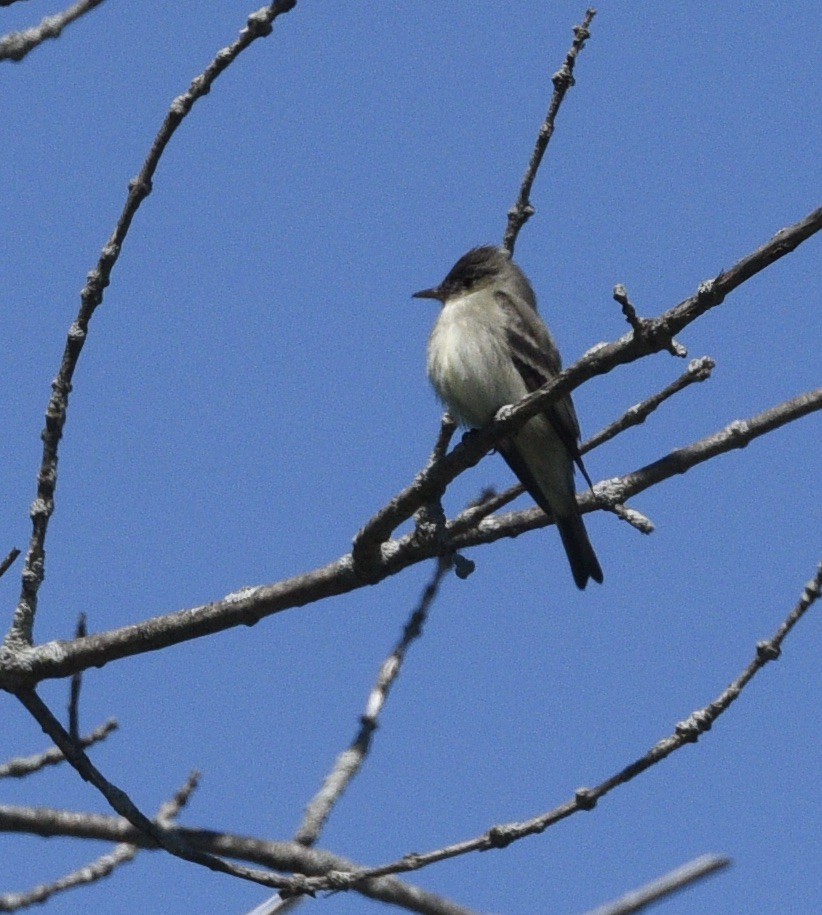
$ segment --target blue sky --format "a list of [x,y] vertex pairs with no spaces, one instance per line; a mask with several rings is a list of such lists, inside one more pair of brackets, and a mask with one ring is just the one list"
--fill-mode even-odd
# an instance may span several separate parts
[[[319,4],[304,1],[228,70],[174,136],[124,247],[74,379],[36,632],[39,640],[69,637],[80,610],[98,632],[309,570],[347,552],[356,530],[426,463],[441,413],[424,375],[424,347],[438,307],[409,293],[437,282],[469,246],[499,241],[582,3]],[[469,552],[478,568],[468,581],[449,579],[391,697],[366,768],[336,809],[319,845],[368,865],[440,846],[549,809],[624,767],[724,689],[793,606],[819,560],[819,417],[810,417],[643,494],[632,504],[655,522],[656,534],[644,538],[612,516],[587,516],[606,582],[577,593],[553,529]],[[567,362],[627,330],[611,289],[624,282],[640,314],[655,315],[819,205],[820,22],[817,4],[650,4],[602,4],[532,197],[537,210],[516,248]],[[27,544],[45,403],[81,290],[171,101],[236,35],[252,8],[239,4],[107,3],[17,64],[4,63],[0,243],[2,247],[0,552]],[[707,851],[731,855],[735,867],[659,910],[667,913],[816,912],[820,905],[819,617],[812,610],[770,665],[707,736],[604,800],[596,810],[497,853],[467,857],[414,874],[411,881],[485,912],[581,912]],[[422,566],[372,588],[87,674],[82,709],[84,730],[114,715],[122,729],[93,753],[101,769],[151,812],[197,768],[205,775],[182,823],[287,839],[336,755],[352,737],[373,680],[431,570]],[[819,241],[814,239],[747,284],[681,336],[690,356],[716,359],[714,378],[681,394],[647,422],[587,458],[594,481],[619,475],[819,384]],[[50,902],[52,913],[149,911],[245,912],[266,891],[148,852],[103,883]],[[588,383],[574,395],[584,435],[590,435],[683,372],[683,362],[662,354]],[[26,890],[104,853],[105,846],[13,836],[0,838],[0,890]],[[3,788],[6,802],[105,812],[103,800],[64,767]],[[494,455],[457,480],[444,501],[450,515],[487,485],[508,486],[509,469]],[[39,728],[7,697],[0,748],[3,758],[44,749]],[[55,9],[36,0],[0,11],[0,33],[32,24]],[[375,907],[357,896],[339,895],[310,905],[336,915]],[[19,565],[0,582],[8,620],[19,589]],[[65,708],[66,683],[42,687],[56,711]]]

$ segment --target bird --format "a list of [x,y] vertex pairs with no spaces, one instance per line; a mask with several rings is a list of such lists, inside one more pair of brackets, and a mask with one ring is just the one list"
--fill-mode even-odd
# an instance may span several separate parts
[[[413,293],[413,298],[438,299],[442,307],[429,338],[427,350],[427,372],[436,394],[460,425],[477,430],[488,424],[503,405],[514,404],[561,372],[561,357],[552,336],[538,312],[535,293],[526,275],[503,247],[482,246],[471,249],[457,261],[439,285]],[[579,450],[580,429],[571,397],[567,395],[527,421],[516,433],[498,444],[497,449],[534,501],[556,523],[577,588],[584,589],[590,579],[602,584],[604,575],[585,528],[576,500],[574,481],[575,463],[591,487]]]

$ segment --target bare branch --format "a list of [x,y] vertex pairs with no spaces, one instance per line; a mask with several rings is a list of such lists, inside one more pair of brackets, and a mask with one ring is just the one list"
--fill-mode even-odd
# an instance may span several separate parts
[[463,532],[474,529],[481,521],[523,494],[525,490],[521,484],[516,484],[502,492],[493,494],[484,501],[474,506],[470,506],[459,514],[455,519],[449,522],[448,531],[451,537]]
[[138,176],[130,182],[128,198],[112,235],[102,251],[96,267],[88,275],[87,282],[81,293],[81,305],[75,321],[70,327],[59,372],[52,384],[52,394],[46,412],[46,423],[42,434],[43,450],[37,485],[37,494],[30,511],[33,529],[22,577],[21,596],[7,640],[8,645],[31,645],[38,592],[44,578],[45,544],[48,523],[54,509],[54,494],[57,480],[58,448],[64,427],[74,372],[87,336],[89,321],[100,304],[133,219],[141,203],[151,193],[153,177],[162,154],[176,131],[197,100],[208,94],[214,82],[239,55],[256,40],[271,34],[274,19],[296,6],[296,0],[278,0],[248,16],[247,24],[233,44],[219,52],[203,73],[193,80],[188,91],[174,100]]
[[[353,545],[352,555],[359,574],[366,580],[378,581],[382,560],[381,548],[382,543],[378,537],[358,536]],[[439,496],[438,495],[416,509],[416,533],[422,537],[427,536],[442,537],[445,525],[445,518]],[[458,425],[450,413],[446,411],[443,415],[438,436],[424,469],[429,470],[445,456],[449,445]]]
[[616,504],[604,506],[606,510],[612,512],[616,517],[632,526],[641,533],[648,535],[654,532],[655,526],[651,520],[644,515],[633,508],[629,508],[621,503],[614,503]]
[[[638,316],[634,307],[630,300],[625,285],[618,284],[613,291],[613,298],[621,305],[623,314],[635,335],[641,336],[647,332],[647,321]],[[672,338],[668,342],[666,347],[672,355],[682,358],[687,357],[687,350]]]
[[[465,510],[448,525],[447,532],[452,540],[458,535],[475,530],[483,520],[524,493],[524,487],[519,483],[502,492],[495,494],[483,503]],[[593,506],[610,512],[643,534],[651,534],[655,529],[653,522],[640,512],[621,503],[607,504]],[[553,522],[543,515],[546,525]],[[520,513],[510,517],[523,517]]]
[[433,465],[445,455],[451,440],[457,427],[457,423],[449,412],[445,412],[442,418],[440,431],[428,462],[427,466]]
[[157,815],[157,821],[167,827],[173,823],[188,803],[199,784],[202,774],[194,770],[189,776],[184,784],[173,796],[170,800],[161,805]]
[[[293,842],[272,842],[249,837],[203,829],[192,829],[176,826],[171,829],[181,840],[199,851],[246,861],[274,869],[319,875],[331,870],[350,870],[356,867],[352,862],[322,850],[312,850]],[[157,846],[122,817],[56,810],[42,807],[35,808],[0,805],[0,831],[51,837],[59,836],[130,844],[144,850],[157,851]],[[362,884],[357,890],[368,898],[399,906],[424,915],[474,915],[470,910],[395,878],[384,878]]]
[[730,858],[711,855],[703,855],[644,886],[627,894],[613,902],[590,911],[585,915],[630,915],[664,898],[687,888],[713,874],[728,867],[732,863]]
[[[58,38],[65,27],[102,3],[104,0],[80,0],[77,3],[60,13],[44,18],[38,26],[12,33],[0,38],[0,61],[5,60],[20,61],[32,50],[46,40]],[[0,5],[10,5],[9,1]]]
[[[66,760],[63,752],[57,747],[52,747],[43,753],[32,756],[15,758],[0,766],[0,778],[21,778],[39,771],[44,768],[62,763]],[[115,719],[110,719],[90,734],[81,738],[78,742],[83,748],[87,748],[105,739],[119,727]]]
[[797,604],[780,626],[772,638],[757,644],[755,656],[746,669],[711,703],[690,715],[688,719],[677,724],[673,734],[662,739],[642,757],[593,788],[580,788],[569,801],[549,812],[529,820],[494,826],[481,836],[426,853],[413,853],[388,865],[346,873],[334,873],[321,877],[295,881],[294,891],[313,893],[328,889],[341,890],[350,889],[363,879],[406,872],[472,852],[500,849],[527,836],[540,834],[558,822],[578,812],[592,810],[599,800],[616,788],[630,781],[687,744],[695,743],[736,700],[746,686],[767,663],[779,657],[782,643],[790,631],[822,593],[822,561],[817,568],[814,579],[807,583]]
[[577,57],[590,36],[589,28],[597,11],[589,7],[581,24],[574,27],[574,40],[561,68],[552,78],[554,91],[545,120],[539,132],[536,144],[522,182],[517,200],[508,214],[508,222],[502,244],[512,256],[519,232],[535,211],[530,201],[530,193],[537,173],[554,130],[554,123],[560,107],[569,88],[574,85],[573,73]]
[[632,330],[638,335],[643,334],[643,328],[642,319],[639,318],[633,305],[630,300],[625,285],[619,284],[614,287],[613,293],[613,297],[621,306],[623,314]]

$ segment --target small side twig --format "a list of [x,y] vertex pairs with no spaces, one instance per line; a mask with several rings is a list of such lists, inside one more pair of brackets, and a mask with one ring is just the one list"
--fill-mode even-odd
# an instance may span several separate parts
[[446,411],[443,416],[441,421],[440,432],[431,453],[427,466],[432,466],[444,456],[452,439],[457,427],[457,423],[450,413]]
[[59,893],[96,882],[108,876],[117,868],[133,859],[139,850],[137,846],[125,843],[116,845],[113,851],[101,856],[92,862],[48,884],[42,884],[25,893],[7,893],[0,896],[0,912],[15,912],[45,902]]
[[189,775],[184,784],[170,799],[162,804],[156,817],[157,821],[168,827],[174,823],[191,798],[201,779],[201,773],[195,770]]
[[2,577],[11,566],[20,554],[20,550],[16,547],[11,549],[5,558],[0,563],[0,577]]
[[629,915],[684,889],[729,866],[732,862],[730,858],[713,855],[703,855],[636,890],[630,892],[612,902],[589,911],[585,915]]
[[0,61],[5,60],[20,61],[32,50],[46,40],[58,38],[65,27],[103,2],[103,0],[81,0],[64,11],[57,14],[45,17],[37,26],[22,31],[14,32],[0,38]]
[[[625,285],[619,284],[614,287],[613,297],[621,306],[623,314],[634,333],[639,338],[647,338],[652,332],[656,323],[652,320],[640,318],[630,300]],[[680,358],[687,358],[687,349],[677,342],[672,336],[664,341],[664,346],[671,354]]]
[[[20,757],[12,759],[0,766],[0,778],[22,778],[48,767],[65,762],[65,757],[62,751],[57,747],[52,747],[42,753],[27,757]],[[88,735],[80,738],[77,742],[80,747],[87,748],[106,739],[110,734],[118,728],[118,723],[113,717],[97,728]]]
[[648,517],[636,510],[628,507],[621,503],[603,505],[603,507],[608,511],[637,530],[642,534],[649,535],[655,531],[655,524]]
[[[71,738],[76,744],[79,740],[79,702],[82,685],[83,671],[77,671],[71,676],[69,703],[68,709],[69,733]],[[86,614],[81,612],[79,616],[75,632],[75,638],[81,638],[87,636]]]
[[635,309],[628,296],[627,291],[624,285],[619,284],[614,287],[613,294],[613,298],[621,305],[622,311],[628,323],[636,334],[640,336],[644,333],[645,329],[642,319],[638,317]]
[[493,494],[483,501],[468,507],[449,523],[448,529],[449,537],[453,538],[459,534],[463,534],[475,528],[480,522],[517,498],[525,492],[524,487],[519,483],[501,492]]
[[530,199],[530,193],[545,152],[553,134],[556,117],[567,92],[574,84],[573,73],[577,57],[584,47],[587,40],[590,36],[590,26],[596,13],[595,9],[589,7],[581,24],[574,27],[574,40],[562,66],[552,77],[554,90],[545,120],[542,125],[515,203],[508,214],[508,221],[503,240],[503,246],[512,256],[519,232],[535,211]]
[[707,380],[715,367],[714,360],[706,356],[691,361],[686,371],[663,390],[630,408],[617,420],[590,438],[579,450],[583,455],[612,439],[627,429],[645,422],[648,417],[666,401],[692,384]]
[[[370,526],[366,526],[355,535],[352,545],[352,559],[356,574],[365,581],[371,581],[381,564],[382,556],[381,548],[383,543],[382,533]],[[418,509],[416,521],[416,530],[420,537],[435,536],[444,529],[444,516],[441,504],[436,495]],[[446,454],[457,427],[456,422],[449,412],[444,412],[438,436],[425,467],[419,474],[428,473]]]

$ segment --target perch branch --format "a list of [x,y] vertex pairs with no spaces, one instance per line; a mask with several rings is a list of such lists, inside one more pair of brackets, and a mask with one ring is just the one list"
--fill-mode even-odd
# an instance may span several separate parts
[[[84,668],[99,667],[114,660],[151,651],[241,625],[253,625],[265,616],[365,587],[349,554],[319,569],[278,583],[245,589],[213,603],[176,612],[70,642],[52,642],[14,652],[6,650],[0,670],[0,688],[13,692],[40,680],[64,677]],[[742,448],[763,435],[822,408],[822,389],[800,396],[745,421],[736,421],[716,434],[696,442],[630,474],[596,484],[594,491],[581,494],[578,499],[581,512],[589,512],[608,504],[623,504],[632,496],[734,448]],[[440,554],[517,535],[552,523],[538,508],[485,519],[472,530],[465,530],[460,515],[447,525],[445,539],[420,540],[413,532],[384,546],[380,579],[388,577],[409,566]]]

